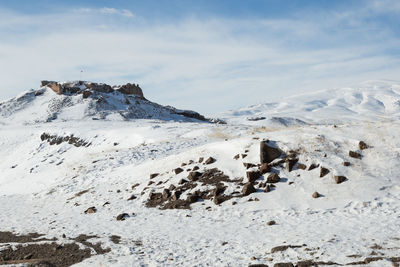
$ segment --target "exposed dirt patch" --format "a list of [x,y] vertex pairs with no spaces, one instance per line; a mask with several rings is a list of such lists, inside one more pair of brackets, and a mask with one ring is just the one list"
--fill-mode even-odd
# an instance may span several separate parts
[[53,239],[39,238],[45,235],[35,233],[31,233],[24,235],[17,235],[11,232],[4,232],[0,231],[0,243],[26,243],[30,242],[49,241],[53,241],[56,239]]

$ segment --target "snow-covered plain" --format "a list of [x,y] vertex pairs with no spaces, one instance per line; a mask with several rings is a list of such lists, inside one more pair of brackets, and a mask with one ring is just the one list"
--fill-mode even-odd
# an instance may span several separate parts
[[[175,116],[170,118],[120,120],[111,115],[100,120],[81,119],[83,103],[72,103],[50,122],[42,105],[58,97],[50,90],[39,96],[30,96],[23,107],[11,100],[6,105],[16,107],[10,114],[5,114],[4,105],[0,119],[0,231],[11,231],[15,233],[43,232],[48,238],[56,237],[61,242],[70,242],[67,238],[85,234],[98,236],[92,242],[102,242],[102,246],[111,248],[111,252],[86,259],[75,266],[247,266],[253,264],[273,265],[280,262],[296,263],[303,260],[342,264],[362,261],[366,258],[376,258],[365,266],[395,266],[389,258],[400,257],[400,176],[397,171],[400,167],[400,83],[382,81],[365,83],[356,88],[320,91],[316,93],[288,98],[280,103],[261,104],[221,114],[227,125],[182,120]],[[309,171],[295,168],[291,173],[284,168],[276,168],[281,180],[272,191],[267,193],[260,189],[246,197],[230,199],[217,206],[210,200],[199,201],[191,205],[191,210],[181,209],[162,210],[145,206],[150,191],[160,192],[162,185],[177,184],[179,180],[188,176],[187,168],[218,168],[231,178],[247,178],[243,162],[259,163],[260,142],[264,139],[273,140],[283,151],[298,150],[299,162],[308,166],[315,162],[331,171],[320,179],[320,167]],[[61,136],[75,135],[91,145],[76,147],[65,142],[55,146],[40,138],[43,133]],[[213,156],[217,160],[208,166],[197,162],[199,158]],[[272,253],[270,249],[282,245],[300,246]],[[335,183],[333,175],[344,175],[349,179],[341,184]],[[172,171],[193,159],[182,173],[176,174]],[[358,151],[363,159],[349,158],[349,150]],[[123,221],[117,221],[116,216],[126,212],[131,216]],[[362,140],[369,145],[368,149],[360,151],[357,144]],[[121,242],[116,244],[109,239],[113,235],[121,236]],[[150,186],[149,177],[151,173],[160,173]],[[95,206],[97,213],[85,214],[85,209]],[[235,154],[243,154],[247,150],[247,157],[234,160]],[[319,198],[311,197],[315,190],[320,194]],[[350,162],[350,167],[342,166],[345,161]],[[273,219],[276,225],[266,225]],[[126,200],[133,195],[137,197],[133,200]]]

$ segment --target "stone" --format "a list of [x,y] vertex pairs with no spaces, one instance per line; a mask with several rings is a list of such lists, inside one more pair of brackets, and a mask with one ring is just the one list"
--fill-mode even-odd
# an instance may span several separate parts
[[213,157],[209,157],[205,162],[205,164],[208,164],[206,165],[214,163],[216,161]]
[[274,173],[270,174],[267,178],[267,183],[278,183],[280,181],[280,177],[277,175],[279,174]]
[[321,196],[320,195],[318,192],[314,192],[312,195],[313,198],[317,198]]
[[307,168],[308,167],[304,164],[300,163],[297,164],[297,169],[306,170]]
[[346,166],[347,167],[351,165],[351,163],[349,162],[343,162],[343,166]]
[[142,90],[139,85],[127,83],[128,84],[123,85],[119,88],[116,90],[124,94],[131,95],[136,95],[141,97],[144,98],[144,96]]
[[135,195],[132,195],[127,199],[128,201],[133,200],[137,198]]
[[294,169],[293,168],[298,161],[298,159],[294,158],[290,158],[285,161],[285,166],[287,171],[290,172]]
[[194,166],[192,170],[195,171],[199,170],[199,167],[198,166]]
[[195,171],[191,171],[193,172],[190,172],[187,178],[191,181],[197,181],[202,174],[202,173]]
[[256,192],[256,190],[253,185],[253,184],[249,182],[250,183],[247,183],[243,186],[242,193],[245,197],[246,196]]
[[363,150],[369,148],[369,147],[364,141],[360,141],[358,145],[360,150]]
[[276,263],[275,262],[274,267],[294,267],[294,266],[293,264],[289,262],[284,262],[286,263]]
[[313,163],[309,166],[308,171],[310,171],[314,169],[319,167],[319,164],[318,164]]
[[270,171],[271,170],[271,166],[266,163],[263,163],[260,168],[261,175],[262,174],[264,174]]
[[240,156],[239,154],[238,154],[234,156],[233,159],[238,160]]
[[320,178],[324,177],[326,175],[330,172],[328,169],[321,166],[320,173]]
[[270,185],[267,185],[265,188],[265,192],[267,192],[267,193],[271,191],[271,189]]
[[269,220],[266,224],[269,226],[274,225],[277,223],[273,220],[272,220],[270,222]]
[[247,169],[257,166],[255,164],[251,163],[243,163],[244,167]]
[[181,194],[181,192],[177,191],[176,191],[172,193],[171,198],[174,202],[175,201],[178,200]]
[[90,214],[98,212],[96,211],[98,210],[94,207],[90,207],[85,211],[83,212],[86,214]]
[[182,168],[178,168],[174,169],[175,174],[178,174],[184,171]]
[[130,216],[126,213],[121,213],[123,214],[120,214],[116,217],[117,221],[123,221]]
[[204,159],[205,158],[201,157],[198,159],[198,163],[202,163]]
[[357,152],[353,151],[349,151],[349,156],[353,158],[361,159],[362,155]]
[[176,188],[175,185],[171,184],[168,189],[171,191],[172,191]]
[[334,179],[337,184],[339,184],[347,180],[348,179],[344,176],[334,176]]
[[169,198],[171,194],[169,189],[164,189],[162,193],[162,198],[165,200]]
[[270,146],[267,141],[264,141],[260,142],[260,160],[261,164],[265,163],[269,163],[273,161],[274,159],[279,158],[282,154],[281,150],[277,148]]
[[260,171],[250,171],[246,172],[246,173],[248,180],[248,182],[253,182],[257,180],[261,175]]
[[188,182],[187,180],[183,179],[182,179],[177,183],[180,185],[181,185]]
[[152,173],[154,174],[150,174],[150,179],[152,179],[158,176],[160,174],[158,173]]

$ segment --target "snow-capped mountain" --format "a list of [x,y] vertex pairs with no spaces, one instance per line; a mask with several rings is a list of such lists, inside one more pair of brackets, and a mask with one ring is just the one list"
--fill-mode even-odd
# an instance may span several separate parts
[[[0,103],[0,123],[31,123],[56,121],[87,120],[104,120],[123,121],[135,119],[147,119],[183,121],[208,121],[203,116],[194,111],[180,110],[173,107],[160,105],[144,98],[142,91],[137,85],[110,86],[105,84],[101,84],[78,81],[74,82],[66,82],[62,83],[43,81],[41,89],[27,91],[16,97],[4,102]],[[60,87],[65,89],[59,92]],[[132,91],[131,87],[138,91]]]
[[287,126],[310,124],[340,123],[348,121],[361,121],[363,120],[376,121],[400,117],[400,83],[387,81],[372,81],[366,82],[354,87],[331,89],[327,89],[315,92],[297,95],[286,98],[280,102],[264,103],[258,104],[224,113],[220,115],[224,120],[234,123],[248,123],[256,125],[264,125]]

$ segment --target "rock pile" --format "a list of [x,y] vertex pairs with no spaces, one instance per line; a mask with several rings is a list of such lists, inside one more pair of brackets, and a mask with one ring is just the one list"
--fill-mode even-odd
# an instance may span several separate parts
[[46,86],[50,88],[58,94],[70,95],[73,94],[82,94],[84,99],[88,97],[94,92],[107,93],[111,93],[117,91],[123,94],[130,95],[135,95],[144,98],[142,90],[138,84],[134,84],[128,83],[124,85],[117,85],[111,86],[106,84],[100,83],[95,83],[84,81],[79,81],[60,83],[53,81],[42,80],[41,85],[42,87]]

